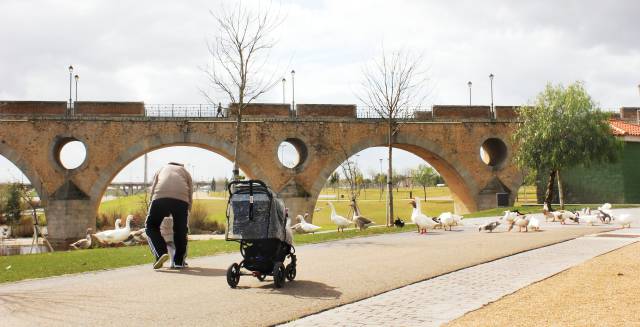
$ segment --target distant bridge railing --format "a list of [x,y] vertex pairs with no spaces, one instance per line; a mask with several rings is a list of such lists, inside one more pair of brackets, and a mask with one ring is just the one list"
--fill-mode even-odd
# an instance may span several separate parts
[[228,117],[228,108],[221,107],[211,104],[145,104],[145,116],[150,117],[177,117],[200,118],[224,118]]
[[[197,118],[229,118],[229,108],[211,104],[145,104],[145,116],[150,117],[174,117]],[[407,107],[399,109],[396,118],[401,120],[416,119],[416,112],[420,115],[431,114],[432,107]],[[351,118],[366,119],[382,119],[386,116],[382,112],[371,107],[361,106],[356,107],[356,116]],[[292,118],[297,116],[294,110],[291,115]],[[327,116],[332,116],[329,112]]]

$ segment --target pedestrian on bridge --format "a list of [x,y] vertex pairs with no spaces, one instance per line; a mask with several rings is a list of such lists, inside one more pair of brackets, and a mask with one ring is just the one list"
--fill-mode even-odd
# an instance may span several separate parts
[[173,227],[175,252],[172,259],[172,268],[182,269],[187,267],[185,260],[187,249],[188,215],[192,203],[193,183],[190,175],[183,164],[171,162],[159,170],[154,176],[151,188],[151,202],[145,225],[151,251],[155,258],[154,269],[160,269],[169,258],[166,242],[161,233],[160,227],[165,217],[173,216]]

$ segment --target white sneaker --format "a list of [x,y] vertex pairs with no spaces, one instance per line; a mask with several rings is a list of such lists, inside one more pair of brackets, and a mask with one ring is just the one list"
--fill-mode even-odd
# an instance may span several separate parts
[[181,265],[177,265],[173,263],[172,262],[171,268],[174,269],[184,269],[189,267],[188,263],[186,261]]

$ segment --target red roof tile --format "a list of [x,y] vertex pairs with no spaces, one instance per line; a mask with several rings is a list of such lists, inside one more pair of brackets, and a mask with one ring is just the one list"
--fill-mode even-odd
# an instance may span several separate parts
[[618,120],[610,120],[609,122],[612,129],[614,135],[619,136],[640,136],[640,125],[627,122]]

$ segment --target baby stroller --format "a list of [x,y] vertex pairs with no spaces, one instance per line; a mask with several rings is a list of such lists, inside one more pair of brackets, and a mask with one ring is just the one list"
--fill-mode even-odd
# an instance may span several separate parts
[[[283,203],[264,182],[257,180],[248,180],[246,181],[234,181],[229,184],[228,189],[230,195],[227,207],[227,220],[228,226],[225,237],[226,241],[236,241],[240,243],[240,250],[243,260],[239,263],[234,263],[227,269],[227,284],[234,289],[239,283],[240,276],[245,275],[253,276],[262,281],[268,276],[273,276],[275,288],[283,287],[286,279],[293,281],[296,276],[296,256],[292,240],[286,231],[286,225],[285,208]],[[290,261],[285,267],[284,262],[288,257]]]

